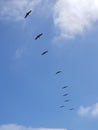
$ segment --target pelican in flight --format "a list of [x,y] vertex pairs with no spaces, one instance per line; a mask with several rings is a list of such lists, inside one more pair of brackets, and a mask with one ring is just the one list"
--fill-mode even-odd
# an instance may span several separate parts
[[66,86],[62,87],[62,89],[64,89],[68,87],[69,86]]
[[58,74],[62,72],[63,71],[57,71],[56,74]]
[[63,102],[69,102],[71,100],[68,99]]
[[48,53],[48,51],[44,51],[41,55],[43,55],[47,53]]
[[59,107],[62,108],[65,106],[63,105],[61,106]]
[[62,96],[65,96],[70,95],[67,93]]
[[73,108],[68,109],[71,110],[71,111],[75,109]]
[[36,40],[42,36],[44,34],[42,33],[38,34],[35,38],[35,40]]
[[32,11],[31,9],[30,11],[29,11],[26,13],[24,18],[27,18],[30,14]]

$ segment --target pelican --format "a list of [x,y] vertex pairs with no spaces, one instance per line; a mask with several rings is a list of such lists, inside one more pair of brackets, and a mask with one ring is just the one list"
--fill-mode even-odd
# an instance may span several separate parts
[[68,87],[69,86],[66,86],[62,87],[62,89],[64,89]]
[[59,107],[62,108],[65,106],[63,105],[61,106]]
[[41,55],[43,55],[47,53],[48,53],[48,51],[44,51]]
[[71,100],[68,99],[63,102],[69,102]]
[[62,96],[65,96],[70,95],[67,93]]
[[32,11],[33,10],[31,10],[27,12],[24,18],[27,18]]
[[35,38],[35,40],[36,40],[42,36],[44,34],[42,33],[38,34]]
[[69,110],[74,110],[74,108],[70,108]]
[[57,71],[56,74],[58,74],[62,72],[63,71]]

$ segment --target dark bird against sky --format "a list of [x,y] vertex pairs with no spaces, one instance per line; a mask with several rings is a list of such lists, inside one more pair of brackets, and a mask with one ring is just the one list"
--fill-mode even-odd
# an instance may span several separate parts
[[74,108],[70,108],[69,110],[74,110]]
[[27,18],[30,14],[32,11],[33,10],[31,10],[27,12],[24,18]]
[[58,74],[62,72],[63,71],[57,71],[56,74]]
[[62,87],[62,89],[64,89],[68,87],[69,86],[66,86]]
[[63,102],[69,102],[71,100],[68,99]]
[[67,93],[62,96],[65,96],[70,95]]
[[63,105],[61,106],[59,107],[62,108],[65,106]]
[[42,33],[40,34],[39,34],[35,37],[35,41],[36,40],[42,36],[44,34]]
[[43,55],[47,53],[48,53],[48,51],[44,51],[41,55]]

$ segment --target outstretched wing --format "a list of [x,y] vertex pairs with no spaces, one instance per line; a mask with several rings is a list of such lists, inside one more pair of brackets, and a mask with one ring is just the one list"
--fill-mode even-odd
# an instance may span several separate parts
[[33,11],[31,10],[28,12],[27,12],[24,18],[28,18],[26,17]]
[[69,110],[74,110],[74,108],[70,108]]
[[57,71],[56,74],[58,74],[62,72],[63,71]]
[[42,33],[38,35],[35,37],[35,41],[36,40],[42,36],[44,34]]
[[71,100],[68,99],[63,102],[69,102]]
[[48,53],[48,51],[44,51],[41,55],[43,55],[47,53]]
[[59,107],[62,108],[65,106],[63,105],[61,106]]
[[67,96],[69,94],[67,93],[62,96]]
[[68,87],[69,86],[66,86],[62,87],[62,89],[64,89]]

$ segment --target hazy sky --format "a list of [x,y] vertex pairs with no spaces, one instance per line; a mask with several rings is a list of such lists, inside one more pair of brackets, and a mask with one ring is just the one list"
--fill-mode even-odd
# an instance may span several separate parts
[[[98,130],[98,1],[96,0],[29,0],[0,0],[0,7],[1,8],[0,15],[0,60],[1,58],[0,67],[0,130],[68,130]],[[38,40],[34,40],[35,36],[41,33],[44,33]],[[32,10],[31,14],[25,19],[24,18],[25,14],[30,10]],[[41,54],[48,49],[48,54],[42,56]],[[63,71],[57,75],[56,74],[58,70]],[[70,86],[65,89],[62,89],[63,86]],[[66,93],[70,94],[67,96],[61,96]],[[70,102],[63,102],[69,98]],[[74,108],[74,110],[70,111],[69,108]],[[66,107],[60,108],[63,104]]]

